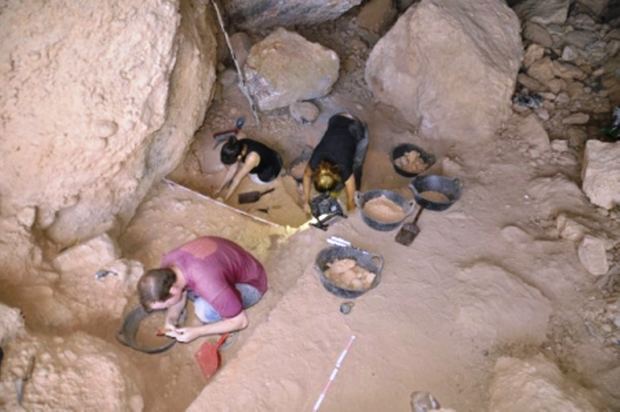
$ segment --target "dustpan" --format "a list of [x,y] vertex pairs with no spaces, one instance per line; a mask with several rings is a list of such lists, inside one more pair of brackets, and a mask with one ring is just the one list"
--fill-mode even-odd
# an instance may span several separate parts
[[221,360],[219,349],[230,335],[225,332],[218,340],[215,344],[209,341],[205,341],[195,355],[196,360],[202,372],[205,379],[209,379],[216,373],[220,366]]

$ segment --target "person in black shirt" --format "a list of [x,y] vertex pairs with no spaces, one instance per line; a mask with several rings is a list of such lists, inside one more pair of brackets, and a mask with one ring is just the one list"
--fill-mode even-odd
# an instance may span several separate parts
[[361,185],[362,166],[368,147],[368,137],[366,125],[358,119],[347,113],[339,113],[330,118],[327,129],[320,142],[315,148],[304,172],[303,183],[303,197],[304,211],[309,212],[309,204],[311,192],[311,181],[316,190],[321,193],[330,192],[339,192],[345,187],[347,198],[347,210],[355,209],[354,194]]
[[216,196],[225,186],[230,185],[224,199],[225,200],[230,197],[244,177],[249,174],[252,179],[258,183],[266,183],[272,181],[278,177],[282,168],[282,159],[278,153],[264,144],[249,138],[238,139],[232,135],[221,149],[220,158],[223,164],[236,166],[230,167],[222,184],[216,192]]

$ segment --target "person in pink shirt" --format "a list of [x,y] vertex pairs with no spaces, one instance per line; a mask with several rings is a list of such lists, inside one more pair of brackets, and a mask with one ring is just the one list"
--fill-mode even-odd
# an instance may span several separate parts
[[[141,305],[148,311],[167,309],[165,328],[166,335],[174,338],[181,342],[189,342],[201,336],[231,332],[243,329],[249,325],[245,309],[257,303],[267,290],[267,277],[262,264],[248,252],[232,241],[214,236],[206,236],[190,241],[164,255],[159,269],[150,270],[141,277],[137,287]],[[193,301],[196,315],[204,324],[200,326],[188,327],[177,327],[178,320],[186,304],[187,298]]]

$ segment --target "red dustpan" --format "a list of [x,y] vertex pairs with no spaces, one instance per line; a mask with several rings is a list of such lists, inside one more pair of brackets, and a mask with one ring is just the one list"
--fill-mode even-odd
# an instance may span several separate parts
[[205,341],[195,355],[196,360],[205,378],[208,379],[212,377],[217,371],[220,365],[221,361],[219,349],[229,336],[229,333],[224,333],[215,344],[208,341]]

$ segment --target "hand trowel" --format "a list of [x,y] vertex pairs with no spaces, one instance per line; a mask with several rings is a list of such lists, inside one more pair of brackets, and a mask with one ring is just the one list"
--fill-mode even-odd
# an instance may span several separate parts
[[219,351],[220,348],[225,342],[230,335],[228,333],[224,333],[215,344],[207,341],[202,344],[199,350],[195,355],[196,360],[205,378],[208,379],[212,377],[216,373],[219,368],[221,363],[221,359]]
[[274,191],[275,189],[276,188],[271,188],[264,191],[253,191],[242,193],[238,195],[238,203],[241,204],[253,203],[258,201],[263,196]]
[[410,222],[403,224],[403,225],[395,237],[395,241],[405,246],[408,246],[412,244],[414,240],[420,232],[420,229],[417,224],[424,207],[420,206],[419,207],[413,220]]

